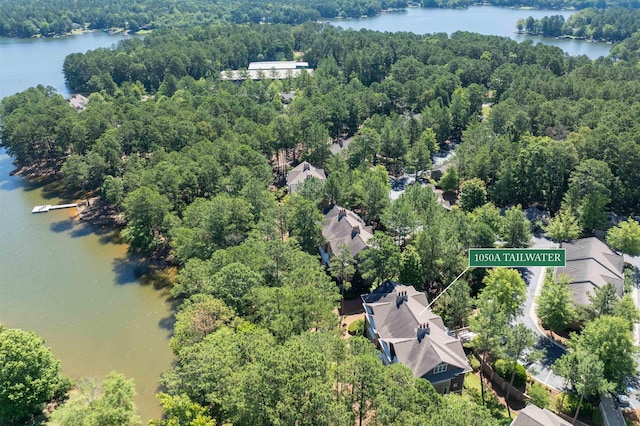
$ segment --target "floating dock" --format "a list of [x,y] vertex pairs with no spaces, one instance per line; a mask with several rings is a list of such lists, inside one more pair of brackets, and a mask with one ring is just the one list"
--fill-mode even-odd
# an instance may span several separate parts
[[32,209],[32,213],[42,213],[47,212],[51,210],[63,209],[67,208],[76,207],[80,204],[78,203],[72,203],[72,204],[50,205],[46,205],[36,206]]

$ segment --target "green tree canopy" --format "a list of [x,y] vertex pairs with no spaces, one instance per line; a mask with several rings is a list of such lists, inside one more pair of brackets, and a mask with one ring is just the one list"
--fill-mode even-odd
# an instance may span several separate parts
[[502,230],[501,234],[504,241],[506,242],[505,247],[529,247],[531,244],[531,226],[520,206],[520,205],[507,209],[505,215],[502,225]]
[[570,175],[568,190],[563,200],[564,208],[568,208],[577,212],[581,225],[586,229],[602,229],[606,220],[606,208],[612,200],[612,190],[614,183],[614,177],[608,164],[603,161],[590,158],[581,162]]
[[522,313],[526,296],[526,284],[518,272],[514,269],[500,268],[495,268],[490,270],[483,280],[485,287],[480,294],[480,298],[496,305],[506,316],[510,321]]
[[556,280],[551,272],[547,272],[541,291],[536,300],[537,306],[535,311],[542,322],[543,326],[555,331],[562,331],[575,317],[575,311],[573,307],[573,301],[571,293],[569,289],[569,280],[567,276],[561,276]]
[[66,390],[67,383],[61,375],[60,363],[53,355],[50,349],[44,345],[44,341],[34,333],[15,329],[5,329],[0,326],[0,423],[9,423],[24,421],[32,415],[37,414],[43,409],[44,405],[52,399],[56,393],[63,394]]
[[180,352],[183,347],[200,342],[209,334],[215,331],[222,326],[230,324],[235,316],[233,310],[228,307],[220,300],[205,294],[196,294],[181,304],[178,311],[175,315],[176,321],[174,327],[174,332],[170,342],[170,346],[176,354]]
[[582,231],[577,217],[574,216],[570,211],[565,209],[560,211],[556,216],[549,220],[548,224],[544,230],[552,239],[560,243],[561,248],[564,241],[569,241],[578,238]]
[[636,356],[639,350],[634,344],[633,336],[625,319],[611,316],[601,316],[586,324],[580,335],[575,334],[571,336],[568,346],[575,352],[593,354],[601,361],[604,369],[604,379],[612,383],[617,387],[622,387],[625,379],[634,374],[636,367]]
[[99,385],[93,379],[84,379],[79,382],[79,396],[66,402],[53,413],[52,418],[58,425],[65,426],[136,426],[141,424],[140,417],[136,414],[137,409],[133,399],[136,393],[133,381],[126,379],[124,375],[111,371]]
[[487,200],[487,194],[485,184],[482,180],[475,178],[463,182],[460,186],[460,199],[459,204],[461,209],[467,212],[471,212],[477,208],[486,204]]
[[206,408],[192,401],[185,394],[172,396],[162,392],[158,394],[158,398],[163,408],[164,419],[160,420],[153,420],[148,423],[152,426],[215,426],[216,422],[208,415]]
[[371,280],[377,285],[383,284],[386,280],[396,278],[400,271],[401,261],[401,255],[400,250],[392,238],[381,232],[375,232],[373,237],[368,242],[369,246],[359,254],[360,260],[360,270],[364,279]]
[[160,243],[160,238],[162,225],[165,215],[169,212],[171,205],[167,197],[148,187],[144,186],[128,194],[125,198],[123,204],[125,216],[128,221],[126,229],[123,232],[123,236],[130,245],[129,250],[133,252],[149,253],[156,249]]
[[451,193],[457,190],[459,185],[459,180],[458,173],[455,167],[449,167],[442,176],[438,183],[441,188],[446,192]]
[[599,317],[605,315],[612,315],[614,311],[614,308],[618,301],[618,297],[615,286],[608,282],[605,286],[594,289],[593,293],[589,293],[589,302],[590,300],[589,308],[595,317]]
[[636,221],[630,218],[629,219],[610,229],[607,233],[606,239],[608,244],[615,250],[622,252],[630,256],[640,256],[640,224]]
[[580,350],[575,350],[564,355],[555,362],[553,368],[556,373],[568,380],[580,396],[580,399],[574,417],[574,423],[577,418],[584,398],[593,394],[612,390],[615,386],[606,379],[603,361],[596,355],[592,353]]
[[472,311],[473,301],[470,295],[470,291],[469,286],[466,281],[461,279],[452,285],[440,298],[437,303],[438,309],[437,311],[442,318],[445,325],[451,329],[456,329],[464,326]]

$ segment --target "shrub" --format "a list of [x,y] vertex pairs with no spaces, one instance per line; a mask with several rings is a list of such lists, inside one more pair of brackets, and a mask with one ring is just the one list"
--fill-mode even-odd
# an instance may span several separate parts
[[541,408],[548,408],[550,401],[550,395],[549,391],[539,384],[535,382],[531,387],[528,394],[530,398],[531,403]]
[[[494,363],[493,368],[494,370],[499,376],[508,381],[510,380],[512,372],[512,363],[508,361],[503,359],[499,359]],[[526,383],[527,377],[527,373],[525,368],[521,364],[516,364],[516,371],[514,379],[514,386],[522,386]]]
[[[579,397],[571,393],[562,393],[557,396],[556,401],[556,409],[561,412],[567,415],[572,416],[574,415],[579,401]],[[587,418],[594,418],[596,412],[600,411],[585,398],[582,405],[580,412],[580,417]]]
[[358,319],[350,324],[348,327],[348,332],[350,335],[357,336],[364,336],[364,319]]
[[470,365],[473,370],[474,371],[475,371],[479,370],[481,365],[479,360],[472,354],[469,354],[467,357]]

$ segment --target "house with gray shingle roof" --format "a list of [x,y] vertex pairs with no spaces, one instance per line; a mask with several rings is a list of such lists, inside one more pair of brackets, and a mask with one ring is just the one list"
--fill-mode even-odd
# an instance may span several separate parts
[[68,103],[77,110],[80,111],[87,107],[88,102],[88,98],[80,94],[74,94],[68,99]]
[[623,296],[624,280],[623,268],[624,264],[622,256],[613,252],[604,242],[595,237],[591,237],[573,241],[562,246],[566,249],[566,266],[556,268],[555,276],[565,275],[570,278],[569,288],[574,292],[574,302],[584,305],[589,304],[589,296],[595,289],[604,287],[608,283],[614,284],[618,298]]
[[430,381],[438,392],[445,394],[449,392],[462,392],[464,375],[472,370],[466,357],[460,340],[450,335],[440,316],[435,314],[427,307],[429,302],[425,293],[417,291],[413,286],[406,286],[392,281],[388,281],[369,294],[361,296],[365,312],[365,333],[376,345],[380,351],[382,360],[385,364],[400,363],[410,368],[416,378],[424,378]]
[[565,420],[548,410],[540,408],[532,404],[530,404],[522,410],[512,422],[509,426],[571,426],[571,423]]
[[298,186],[303,183],[306,179],[311,178],[315,178],[323,181],[327,179],[324,170],[324,169],[317,168],[305,161],[304,161],[288,172],[287,177],[287,184],[288,192],[292,193],[296,191]]
[[342,245],[346,245],[355,259],[361,251],[368,247],[367,242],[373,235],[373,228],[366,225],[364,221],[356,214],[352,211],[334,204],[324,212],[324,222],[322,234],[326,243],[319,247],[322,258],[325,263],[329,266],[331,257],[338,253]]

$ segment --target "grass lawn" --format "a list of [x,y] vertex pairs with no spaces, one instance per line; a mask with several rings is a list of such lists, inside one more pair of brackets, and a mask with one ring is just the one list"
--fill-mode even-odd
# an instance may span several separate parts
[[472,373],[466,375],[464,380],[464,384],[463,386],[465,390],[471,389],[476,390],[480,395],[481,391],[481,383],[479,377]]
[[[501,402],[490,387],[491,386],[485,386],[485,392],[486,406],[490,411],[493,417],[500,420],[505,419],[509,419],[509,415],[506,407]],[[465,377],[463,388],[463,394],[475,401],[478,404],[482,404],[481,393],[481,384],[480,379],[475,373],[468,373]]]

